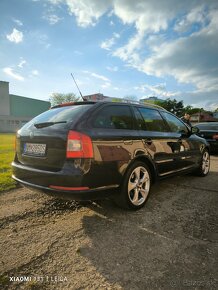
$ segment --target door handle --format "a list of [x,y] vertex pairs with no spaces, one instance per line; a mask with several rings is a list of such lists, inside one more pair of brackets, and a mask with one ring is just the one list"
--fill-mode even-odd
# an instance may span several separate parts
[[132,145],[133,143],[133,141],[131,140],[124,140],[124,144],[127,145]]
[[148,145],[151,145],[153,141],[152,140],[151,138],[145,138],[147,139],[143,139],[143,142]]

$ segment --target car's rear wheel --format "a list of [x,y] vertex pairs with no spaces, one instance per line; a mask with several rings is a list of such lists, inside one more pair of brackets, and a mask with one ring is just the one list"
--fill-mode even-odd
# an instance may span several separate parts
[[139,209],[144,206],[147,200],[150,191],[151,181],[151,176],[150,171],[148,167],[145,163],[138,161],[133,164],[130,167],[127,171],[124,180],[121,190],[121,193],[116,200],[119,206],[126,208],[135,210]]
[[210,167],[210,155],[207,149],[205,149],[202,154],[201,161],[199,167],[197,171],[197,175],[200,176],[204,177],[205,176],[209,173]]

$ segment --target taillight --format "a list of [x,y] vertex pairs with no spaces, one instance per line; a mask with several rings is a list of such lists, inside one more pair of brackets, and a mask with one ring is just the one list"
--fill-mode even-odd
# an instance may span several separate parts
[[93,158],[93,150],[92,141],[90,137],[84,134],[74,131],[69,131],[68,135],[67,144],[66,157],[69,158]]
[[218,134],[217,133],[213,135],[213,139],[217,140],[218,138]]

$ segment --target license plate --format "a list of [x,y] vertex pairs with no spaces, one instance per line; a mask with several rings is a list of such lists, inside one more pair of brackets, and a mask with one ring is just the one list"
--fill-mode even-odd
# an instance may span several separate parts
[[44,156],[46,151],[46,144],[42,144],[30,143],[25,143],[24,146],[24,154],[29,155],[40,156]]

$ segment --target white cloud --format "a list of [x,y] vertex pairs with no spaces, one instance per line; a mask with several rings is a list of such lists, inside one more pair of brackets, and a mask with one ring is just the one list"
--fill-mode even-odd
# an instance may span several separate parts
[[75,0],[66,0],[63,2],[66,2],[68,6],[69,10],[70,13],[75,15],[78,25],[82,27],[92,26],[95,25],[97,20],[106,12],[109,7],[111,2],[110,0],[106,0],[102,1],[103,0],[97,0],[93,1],[87,0],[73,1]]
[[62,0],[48,0],[50,3],[55,5],[59,4],[63,2]]
[[144,37],[144,34],[139,32],[136,35],[129,39],[128,43],[124,46],[119,48],[115,51],[114,51],[113,55],[118,57],[122,59],[123,61],[127,61],[134,66],[140,61],[137,51],[141,49],[142,45],[142,41]]
[[114,45],[115,41],[115,39],[113,38],[109,39],[108,39],[102,42],[100,46],[102,48],[108,50],[110,50],[113,45]]
[[107,82],[102,85],[100,86],[105,89],[110,87],[111,85],[111,83],[109,82]]
[[168,75],[172,76],[182,83],[192,83],[200,90],[218,90],[218,35],[217,31],[218,27],[218,13],[212,12],[210,25],[199,32],[194,33],[190,36],[177,39],[170,42],[164,42],[150,57],[146,58],[142,64],[138,68],[148,74],[160,77]]
[[177,20],[177,21],[174,28],[176,32],[177,31],[180,32],[184,32],[191,28],[192,25],[195,24],[199,24],[204,25],[208,19],[207,20],[207,15],[205,10],[205,6],[203,5],[195,7],[188,13],[188,14],[181,18]]
[[7,39],[12,42],[19,43],[23,41],[23,33],[15,28],[14,28],[11,34],[6,35]]
[[[148,75],[165,78],[168,76],[175,78],[178,82],[191,84],[195,86],[198,93],[192,95],[197,98],[199,93],[214,92],[218,93],[218,0],[212,0],[208,1],[202,0],[140,0],[136,1],[130,0],[82,0],[78,1],[70,0],[62,0],[62,3],[67,4],[71,14],[74,15],[79,26],[86,27],[95,25],[101,16],[105,14],[118,18],[125,25],[134,29],[130,38],[127,39],[123,46],[116,48],[112,55],[120,58],[125,64],[143,72]],[[113,37],[105,40],[101,44],[102,49],[112,50],[116,40],[114,34]],[[109,18],[109,24],[114,25],[113,21]],[[158,89],[150,87],[151,92]]]
[[107,50],[111,50],[111,47],[115,44],[116,40],[116,39],[120,38],[120,35],[117,33],[113,33],[113,37],[102,42],[100,46],[102,48]]
[[94,73],[89,74],[91,75],[91,76],[104,81],[109,82],[111,81],[106,77],[105,76]]
[[[117,10],[116,14],[121,13],[123,21],[127,23],[135,22],[136,34],[129,39],[125,45],[115,50],[113,55],[118,57],[131,66],[149,75],[160,77],[172,76],[181,83],[193,84],[198,90],[198,92],[207,92],[216,91],[218,95],[218,11],[215,7],[215,1],[210,1],[205,9],[205,1],[192,2],[190,5],[185,1],[187,5],[179,4],[175,1],[175,5],[172,5],[172,11],[170,11],[170,1],[153,1],[153,5],[150,0],[150,8],[156,6],[157,2],[161,5],[157,11],[161,10],[162,2],[167,3],[166,7],[162,9],[161,13],[165,16],[165,23],[169,23],[169,19],[176,19],[178,13],[183,14],[183,16],[173,29],[182,32],[192,29],[188,35],[181,37],[167,39],[160,30],[165,30],[169,29],[169,24],[164,26],[164,21],[158,24],[155,19],[152,27],[147,29],[146,22],[142,22],[147,12],[143,16],[140,11],[137,13],[135,4],[135,9],[126,11]],[[129,7],[134,4],[129,3]],[[138,13],[138,19],[135,18]],[[194,30],[192,25],[195,25]]]
[[85,70],[84,69],[83,73],[88,74],[88,75],[98,79],[102,80],[106,82],[110,82],[110,80],[106,77],[102,75],[96,74],[96,73]]
[[112,66],[114,67],[108,66],[107,65],[106,69],[112,72],[117,72],[119,70],[117,66]]
[[38,76],[39,74],[38,70],[32,70],[32,72],[31,72],[33,76]]
[[31,30],[29,34],[29,39],[30,37],[31,41],[39,44],[45,48],[46,49],[50,48],[51,44],[49,42],[49,38],[47,34],[43,33],[39,30]]
[[14,73],[14,69],[10,67],[5,67],[4,69],[3,67],[3,72],[9,76],[15,79],[20,81],[24,81],[24,77],[19,74],[15,72]]
[[[51,4],[57,5],[61,3],[67,4],[70,14],[73,14],[76,18],[78,25],[84,27],[95,25],[99,18],[104,14],[108,13],[109,16],[114,15],[118,17],[125,24],[130,24],[134,25],[138,32],[156,33],[167,29],[170,22],[179,16],[184,15],[183,23],[187,22],[191,23],[198,22],[204,22],[205,18],[205,13],[208,7],[215,8],[217,4],[216,0],[207,1],[203,0],[159,0],[154,1],[150,0],[140,0],[136,1],[128,0],[84,0],[77,1],[73,0],[48,0]],[[114,25],[114,23],[111,19],[109,25]],[[180,22],[177,22],[178,28]]]
[[167,90],[166,83],[158,83],[160,84],[153,85],[147,84],[143,84],[139,86],[134,87],[134,89],[139,91],[146,95],[147,96],[156,96],[166,98],[178,96],[179,92],[172,92]]
[[27,63],[26,60],[25,60],[22,58],[20,58],[20,61],[18,65],[17,65],[19,68],[23,68],[26,63]]
[[21,22],[19,19],[13,19],[14,22],[19,26],[23,26],[22,20]]
[[43,20],[44,18],[50,25],[54,25],[58,23],[62,18],[61,18],[58,16],[54,14],[46,14],[43,16]]

